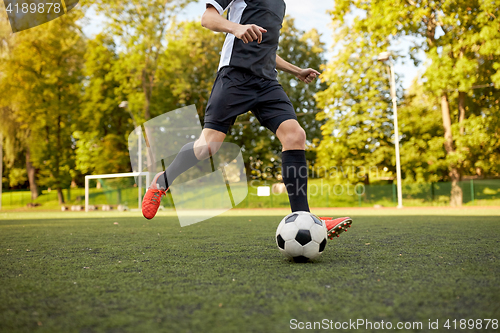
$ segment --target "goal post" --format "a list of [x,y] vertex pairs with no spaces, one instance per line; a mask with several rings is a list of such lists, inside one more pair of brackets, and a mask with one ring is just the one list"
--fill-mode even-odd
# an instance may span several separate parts
[[[89,181],[92,179],[100,180],[101,179],[124,178],[129,177],[137,177],[141,180],[143,176],[146,177],[146,184],[150,184],[150,172],[131,172],[129,173],[106,174],[98,175],[85,175],[85,212],[89,212],[89,206],[90,192]],[[138,204],[139,210],[142,205],[142,181],[139,181],[138,182]]]

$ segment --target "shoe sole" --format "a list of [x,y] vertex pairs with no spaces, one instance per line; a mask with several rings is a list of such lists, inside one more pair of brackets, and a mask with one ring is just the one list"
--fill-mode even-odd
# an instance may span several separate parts
[[345,220],[340,222],[327,232],[327,237],[331,240],[335,237],[340,237],[340,233],[347,232],[347,229],[351,227],[352,221],[351,217],[347,219]]

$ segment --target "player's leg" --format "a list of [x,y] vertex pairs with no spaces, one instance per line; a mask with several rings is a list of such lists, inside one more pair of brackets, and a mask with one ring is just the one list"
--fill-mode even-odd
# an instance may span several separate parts
[[226,134],[212,129],[204,128],[200,136],[196,141],[188,143],[181,148],[175,158],[167,168],[165,172],[161,172],[154,177],[157,178],[156,183],[157,187],[166,190],[170,187],[178,176],[195,166],[200,161],[208,158],[217,152],[225,138]]
[[299,211],[309,211],[307,195],[307,190],[308,170],[305,152],[306,133],[295,119],[288,119],[281,123],[277,129],[276,134],[282,145],[282,173],[283,181],[287,190],[292,212]]
[[255,96],[249,93],[255,93],[233,82],[241,82],[246,74],[230,68],[221,68],[217,74],[207,106],[204,119],[204,128],[198,140],[194,142],[186,144],[168,167],[165,172],[158,173],[153,179],[152,183],[143,200],[143,214],[146,218],[150,219],[154,217],[160,205],[161,196],[165,194],[169,187],[179,175],[196,165],[199,161],[207,158],[217,152],[225,138],[227,132],[234,121],[237,115],[247,112],[252,106],[255,100]]
[[227,134],[216,130],[208,128],[204,128],[198,140],[189,143],[183,146],[172,162],[167,168],[165,172],[161,172],[157,177],[157,182],[158,188],[168,189],[177,177],[194,166],[200,161],[208,158],[217,152],[225,138]]
[[258,103],[252,111],[263,126],[275,133],[282,145],[282,173],[283,181],[287,190],[290,204],[292,212],[299,211],[309,211],[309,207],[307,197],[307,185],[308,171],[305,153],[306,134],[298,122],[294,108],[288,97],[279,83],[275,80],[263,80],[261,83],[261,88],[258,95]]
[[210,128],[204,128],[200,137],[194,144],[194,154],[198,160],[204,160],[217,153],[226,137],[226,133],[221,131]]
[[[283,180],[288,192],[292,212],[297,211],[309,211],[307,195],[307,187],[308,171],[305,153],[305,146],[306,134],[296,120],[287,120],[280,125],[276,133],[281,142],[283,147],[282,156],[282,172]],[[352,221],[351,217],[334,218],[326,217],[320,218],[324,221],[328,231],[328,238],[337,237],[351,227]]]
[[198,140],[187,144],[183,146],[172,162],[167,168],[165,172],[161,172],[156,174],[143,199],[142,206],[142,211],[144,216],[149,219],[153,218],[157,213],[160,203],[162,197],[173,183],[178,176],[195,166],[200,161],[208,158],[217,152],[225,138],[226,134],[222,132],[212,129],[204,128]]
[[[282,157],[282,171],[283,181],[286,186],[292,211],[309,211],[307,195],[307,186],[308,170],[305,155],[305,148],[306,134],[297,121],[294,109],[282,87],[277,83],[267,82],[259,94],[259,103],[254,112],[261,123],[277,135],[283,146]],[[325,217],[320,219],[324,221],[328,231],[328,236],[332,238],[347,230],[352,223],[352,219],[348,217],[338,218]]]

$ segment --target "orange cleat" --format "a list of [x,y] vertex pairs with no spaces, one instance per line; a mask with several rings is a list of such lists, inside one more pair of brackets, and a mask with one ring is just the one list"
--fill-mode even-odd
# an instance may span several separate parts
[[152,219],[156,214],[159,208],[161,201],[161,197],[167,193],[165,192],[169,189],[158,188],[157,183],[158,178],[163,175],[164,172],[159,172],[161,173],[156,174],[142,201],[142,212],[144,217],[148,219]]
[[339,237],[341,233],[347,231],[347,228],[350,228],[352,223],[352,219],[349,217],[343,217],[334,219],[330,217],[320,217],[320,219],[324,221],[327,228],[327,237],[332,240],[334,236]]

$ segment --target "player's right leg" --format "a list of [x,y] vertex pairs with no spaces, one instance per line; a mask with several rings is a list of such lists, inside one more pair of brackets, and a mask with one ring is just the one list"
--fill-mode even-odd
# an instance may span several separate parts
[[334,218],[328,217],[320,217],[320,219],[324,221],[327,229],[327,234],[328,238],[332,239],[335,237],[339,237],[339,236],[342,232],[346,232],[348,228],[350,228],[352,223],[352,219],[349,217]]
[[[259,92],[258,104],[255,110],[256,115],[262,124],[274,132],[283,145],[282,160],[282,171],[283,181],[289,195],[289,199],[292,212],[297,211],[309,211],[307,190],[308,174],[308,170],[305,152],[306,134],[298,122],[294,109],[283,89],[276,81],[271,84],[268,83],[263,86],[263,90]],[[321,218],[326,225],[328,237],[332,239],[348,229],[352,223],[352,219],[348,217],[338,218],[325,217]]]
[[178,176],[197,164],[201,160],[207,159],[218,151],[227,134],[210,128],[204,128],[198,140],[187,144],[181,149],[174,160],[168,167],[165,172],[160,172],[156,174],[142,201],[142,211],[145,218],[152,219],[156,214],[160,205],[162,196],[166,194],[170,186]]

